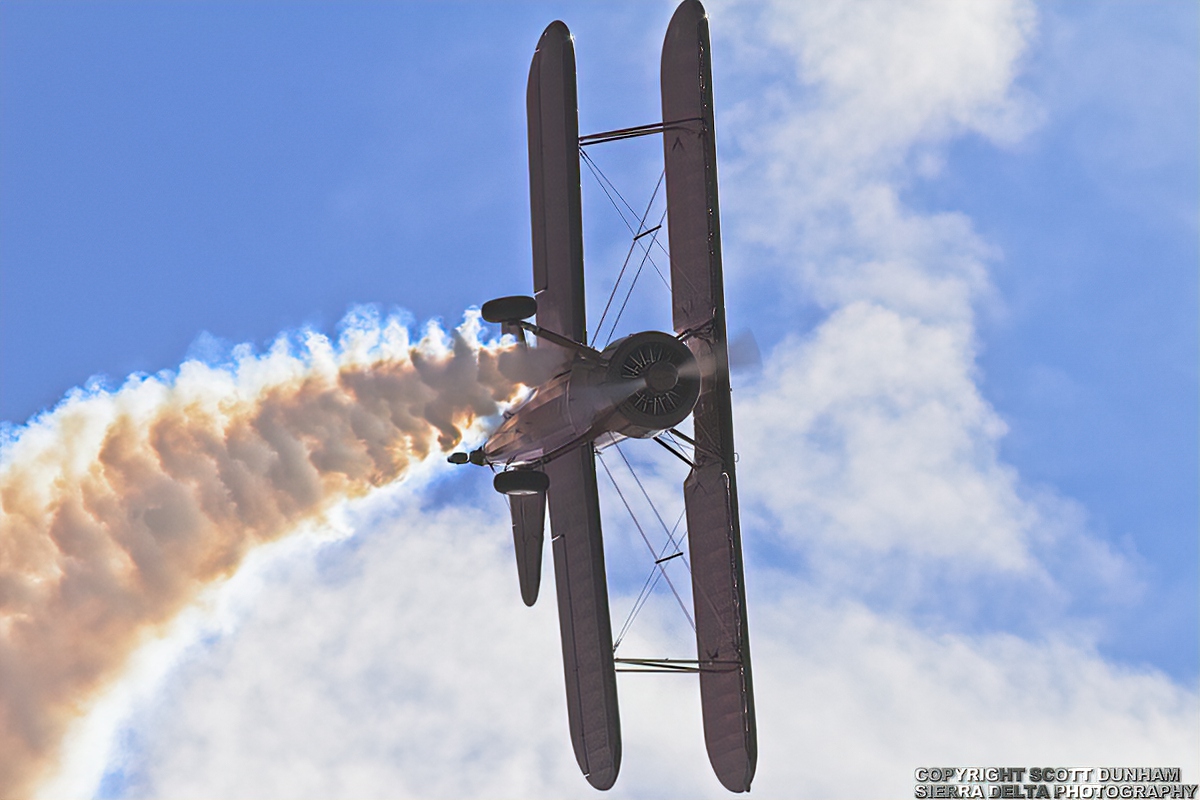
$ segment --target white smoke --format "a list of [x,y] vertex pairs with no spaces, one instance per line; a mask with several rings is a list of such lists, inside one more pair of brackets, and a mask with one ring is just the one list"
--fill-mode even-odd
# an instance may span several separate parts
[[118,390],[77,393],[18,432],[4,445],[0,468],[0,795],[23,797],[54,760],[66,728],[95,695],[121,673],[131,653],[170,622],[206,586],[234,574],[252,548],[292,532],[302,523],[322,520],[337,503],[403,478],[412,465],[459,444],[465,432],[512,400],[519,388],[517,354],[498,343],[482,343],[477,315],[449,334],[431,324],[415,343],[401,322],[364,313],[350,317],[338,344],[310,331],[296,347],[282,337],[261,357],[241,347],[227,367],[188,361],[175,374],[133,378]]

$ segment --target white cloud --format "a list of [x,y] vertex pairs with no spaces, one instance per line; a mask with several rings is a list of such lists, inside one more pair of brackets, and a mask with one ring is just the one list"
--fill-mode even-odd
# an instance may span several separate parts
[[1014,636],[933,635],[850,602],[830,604],[793,592],[773,603],[757,604],[755,655],[761,666],[756,675],[759,697],[771,697],[760,718],[761,768],[755,791],[769,797],[786,795],[817,797],[905,796],[911,793],[913,768],[924,766],[1179,764],[1194,777],[1199,737],[1194,720],[1200,709],[1195,695],[1157,674],[1115,668],[1086,648],[1060,640],[1030,642]]
[[[845,589],[882,565],[895,569],[890,553],[908,554],[909,583],[918,582],[921,560],[950,561],[961,571],[1037,572],[1030,539],[1040,516],[1020,495],[1018,475],[998,459],[998,442],[1006,427],[977,389],[975,305],[990,295],[986,263],[1000,255],[977,236],[969,219],[958,213],[922,214],[906,208],[900,198],[909,157],[966,130],[1004,139],[1030,120],[1027,104],[1014,96],[1012,81],[1034,23],[1030,7],[1022,3],[825,5],[779,3],[747,10],[730,22],[733,72],[762,69],[764,59],[783,64],[788,103],[739,100],[724,132],[735,141],[725,214],[733,249],[755,240],[770,249],[769,269],[827,312],[815,331],[787,336],[770,357],[761,384],[738,395],[739,444],[750,510],[758,503],[784,543],[805,549],[825,573],[837,565]],[[766,193],[771,203],[744,201]]]
[[1005,426],[978,393],[966,368],[972,361],[971,344],[960,326],[932,326],[870,303],[854,303],[835,311],[810,340],[789,339],[773,353],[763,385],[738,404],[739,450],[743,455],[746,492],[762,501],[783,523],[782,537],[793,541],[813,537],[874,550],[913,549],[928,557],[985,562],[1006,570],[1028,568],[1030,559],[1025,542],[1029,515],[1014,490],[1015,473],[997,461],[995,444]]
[[733,46],[721,56],[732,60],[734,70],[751,70],[776,76],[767,93],[734,102],[735,113],[756,117],[764,113],[778,115],[785,124],[754,128],[754,138],[766,148],[797,145],[820,158],[769,162],[771,176],[825,175],[831,178],[894,169],[917,147],[970,131],[1001,143],[1020,137],[1039,118],[1037,110],[1014,84],[1022,57],[1037,26],[1033,4],[1019,0],[993,0],[966,4],[929,0],[900,4],[874,0],[854,3],[731,3],[713,10],[715,34]]
[[[743,95],[724,119],[727,262],[765,269],[794,300],[815,301],[826,313],[814,329],[789,335],[767,359],[762,382],[736,395],[744,513],[765,539],[802,571],[812,603],[796,603],[781,584],[771,599],[791,604],[796,636],[823,623],[819,638],[829,655],[830,674],[780,638],[755,637],[756,655],[772,647],[779,664],[794,662],[796,685],[822,680],[813,697],[840,696],[847,736],[803,733],[800,725],[763,739],[795,748],[804,736],[825,764],[858,747],[882,764],[890,753],[907,753],[909,768],[935,755],[949,763],[1061,756],[1078,760],[1173,754],[1194,766],[1196,695],[1162,677],[1109,665],[1091,648],[1102,622],[1071,616],[1078,596],[1106,596],[1119,605],[1136,597],[1138,565],[1089,533],[1082,509],[1044,487],[1030,487],[998,454],[1005,426],[979,389],[975,317],[981,305],[994,302],[987,267],[1003,254],[982,240],[964,214],[917,212],[902,201],[908,185],[938,172],[940,145],[967,133],[1007,146],[1038,122],[1041,112],[1014,82],[1037,27],[1031,5],[1023,2],[866,4],[739,4],[727,30],[731,82],[747,87],[750,73],[773,73],[776,81],[765,95]],[[898,760],[864,791],[895,795]],[[1047,735],[1021,734],[1019,708]],[[852,794],[831,780],[812,794]],[[923,704],[960,711],[956,718],[923,711]],[[781,606],[757,601],[760,614],[781,614]],[[1079,749],[1066,751],[1055,737],[1072,740]]]
[[[554,774],[574,765],[553,757],[566,743],[546,721],[564,717],[557,684],[547,680],[558,657],[554,622],[547,604],[526,615],[510,575],[498,569],[508,541],[502,536],[478,536],[479,529],[504,532],[503,519],[467,508],[420,514],[408,500],[391,523],[380,525],[360,547],[334,557],[346,560],[325,574],[311,558],[285,563],[237,637],[224,640],[181,671],[180,682],[158,710],[149,747],[149,796],[380,797],[485,794],[493,779],[519,793],[537,792],[548,766]],[[455,766],[471,762],[470,772]]]
[[[576,769],[566,733],[560,657],[552,595],[527,610],[520,602],[500,503],[493,512],[463,507],[421,513],[414,493],[400,492],[383,522],[353,547],[336,546],[322,555],[288,558],[270,570],[241,629],[194,653],[139,722],[141,776],[133,794],[152,797],[594,797]],[[977,636],[929,634],[853,602],[831,601],[799,586],[792,575],[752,563],[752,625],[761,750],[755,796],[857,797],[908,793],[913,767],[934,764],[1058,764],[1191,763],[1197,698],[1159,675],[1116,669],[1079,644],[1058,640],[1031,643],[1010,635]],[[726,796],[706,767],[694,677],[633,675],[620,678],[625,759],[613,797]],[[628,652],[686,647],[690,633],[666,603],[649,607]],[[614,608],[630,600],[618,593]]]
[[[1013,82],[1036,25],[1032,6],[1026,2],[778,4],[734,4],[713,28],[728,64],[718,77],[744,90],[721,116],[725,217],[733,250],[758,242],[783,257],[770,260],[769,269],[792,277],[807,299],[828,307],[871,298],[926,319],[963,316],[988,288],[985,261],[999,255],[975,235],[970,220],[958,213],[919,214],[905,208],[898,195],[916,178],[938,172],[941,146],[956,135],[976,134],[997,142],[1011,142],[1039,121],[1040,111]],[[750,256],[735,261],[751,270],[761,260]],[[775,78],[763,88],[764,76]]]
[[[179,669],[171,687],[139,723],[154,734],[145,738],[144,773],[134,791],[153,797],[300,797],[584,796],[592,791],[578,773],[567,736],[560,648],[550,566],[546,564],[546,592],[532,611],[520,602],[502,502],[496,497],[489,513],[468,506],[421,512],[418,492],[402,490],[383,500],[387,518],[358,544],[280,562],[239,632],[199,651]],[[662,763],[680,763],[679,731],[687,728],[695,755],[701,755],[697,699],[680,684],[649,687],[625,682],[623,701],[636,724],[639,705],[677,711],[648,730],[626,732],[626,771],[630,787],[664,784],[651,779]]]

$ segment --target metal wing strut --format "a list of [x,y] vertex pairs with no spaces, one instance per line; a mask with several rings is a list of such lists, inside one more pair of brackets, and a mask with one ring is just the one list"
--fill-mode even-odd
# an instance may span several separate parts
[[704,8],[698,0],[685,0],[674,13],[664,42],[661,65],[662,100],[674,325],[678,334],[690,333],[687,342],[703,368],[700,396],[693,413],[696,441],[695,466],[684,485],[693,584],[704,733],[710,761],[720,782],[732,792],[748,791],[756,768],[757,748],[738,508],[720,240],[709,27]]
[[[614,662],[593,447],[590,443],[552,459],[544,468],[550,480],[548,492],[556,586],[563,651],[569,727],[577,762],[592,786],[605,790],[614,784],[620,765],[621,745]],[[527,94],[533,246],[534,286],[538,301],[538,325],[586,345],[577,101],[573,41],[567,26],[558,21],[545,28],[531,65]],[[538,346],[557,346],[540,341]]]

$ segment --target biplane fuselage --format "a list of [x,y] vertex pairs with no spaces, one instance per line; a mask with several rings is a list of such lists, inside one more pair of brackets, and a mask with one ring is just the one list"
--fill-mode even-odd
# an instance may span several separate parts
[[658,332],[645,332],[621,338],[600,352],[573,355],[559,374],[540,387],[492,434],[482,449],[488,463],[515,468],[539,464],[586,442],[605,443],[623,438],[648,438],[680,424],[692,411],[700,392],[699,368],[689,348],[672,335]]
[[[663,122],[579,137],[573,38],[564,23],[555,21],[543,32],[531,64],[527,89],[534,295],[502,298],[483,304],[483,317],[524,338],[525,331],[536,335],[539,355],[552,354],[556,368],[474,453],[455,453],[450,460],[492,466],[495,488],[509,498],[521,596],[531,606],[539,594],[545,519],[548,508],[563,655],[569,728],[576,760],[591,786],[605,790],[615,783],[621,760],[621,736],[595,461],[596,448],[621,438],[649,438],[692,417],[693,437],[672,433],[691,444],[690,471],[683,485],[698,657],[682,670],[699,674],[705,741],[709,759],[720,782],[732,792],[748,791],[755,772],[757,747],[737,497],[720,238],[709,30],[706,13],[698,0],[684,0],[673,15],[664,42],[661,65]],[[581,146],[650,134],[663,136],[674,334],[650,331],[626,336],[600,351],[588,346],[585,318],[580,166]],[[682,668],[682,660],[621,659],[624,664],[656,665],[673,672]]]

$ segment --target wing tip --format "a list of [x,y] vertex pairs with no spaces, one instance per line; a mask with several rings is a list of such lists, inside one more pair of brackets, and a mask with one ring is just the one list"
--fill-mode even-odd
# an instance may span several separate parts
[[573,40],[573,37],[567,25],[560,20],[553,20],[544,30],[539,40],[538,50],[543,44],[555,39],[560,41]]
[[736,793],[749,792],[751,788],[751,784],[753,780],[755,771],[755,764],[751,761],[747,766],[744,772],[739,772],[737,776],[717,773],[718,780],[728,791]]
[[593,788],[604,791],[609,789],[615,784],[619,770],[619,763],[601,770],[593,770],[585,775],[588,782]]
[[698,22],[699,20],[707,18],[707,12],[700,0],[683,0],[676,9],[669,25],[668,30],[677,23],[682,24],[690,22]]

